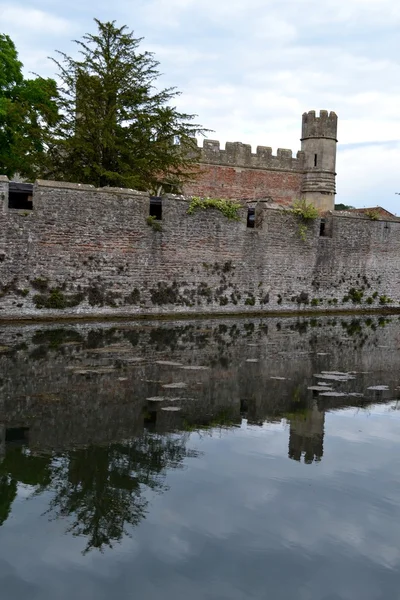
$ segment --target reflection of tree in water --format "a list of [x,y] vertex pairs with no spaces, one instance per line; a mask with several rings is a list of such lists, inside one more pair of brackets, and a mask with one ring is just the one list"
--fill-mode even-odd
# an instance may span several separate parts
[[51,456],[33,456],[25,446],[9,447],[0,466],[0,526],[6,521],[10,513],[12,504],[17,495],[18,484],[22,483],[36,488],[35,495],[47,491],[54,492],[48,512],[56,518],[71,517],[72,523],[67,530],[74,535],[87,537],[86,552],[94,548],[101,550],[128,535],[128,526],[134,527],[145,517],[149,501],[146,497],[146,491],[164,492],[167,488],[165,482],[166,470],[174,468],[181,468],[184,458],[198,456],[197,452],[186,448],[188,434],[158,435],[145,431],[141,437],[121,443],[104,446],[95,446],[69,451],[61,455]]
[[84,535],[88,538],[85,553],[94,548],[101,550],[128,535],[128,526],[134,527],[145,517],[148,504],[145,493],[147,488],[160,492],[166,489],[164,482],[167,468],[180,468],[184,458],[196,456],[197,452],[186,449],[186,436],[166,436],[156,435],[145,432],[142,437],[122,443],[101,447],[91,447],[71,451],[53,461],[51,489],[55,491],[49,511],[57,517],[72,517],[73,521],[67,531],[77,536]]
[[0,474],[0,526],[6,521],[10,513],[11,506],[17,494],[17,481],[11,477],[7,474]]
[[26,448],[19,446],[9,448],[3,460],[0,464],[0,526],[6,521],[9,515],[13,501],[16,497],[18,483],[45,488],[50,484],[51,478],[50,458],[41,456],[32,456]]

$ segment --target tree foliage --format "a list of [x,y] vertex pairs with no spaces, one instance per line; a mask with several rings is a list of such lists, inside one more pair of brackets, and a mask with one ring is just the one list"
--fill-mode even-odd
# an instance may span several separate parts
[[296,200],[293,204],[292,212],[299,218],[304,221],[311,221],[316,219],[319,215],[318,209],[312,204],[307,202],[303,199],[301,200]]
[[53,59],[57,66],[62,84],[59,89],[60,97],[59,106],[63,117],[57,132],[57,139],[52,148],[52,155],[56,176],[62,179],[93,184],[97,186],[114,186],[127,187],[157,192],[161,185],[166,191],[177,189],[182,182],[193,177],[198,154],[195,135],[204,132],[203,128],[193,122],[194,115],[181,113],[171,103],[179,94],[175,88],[158,89],[154,86],[159,75],[157,62],[152,53],[138,50],[143,38],[136,39],[126,26],[117,27],[115,21],[104,23],[96,19],[97,33],[84,35],[82,40],[75,40],[80,52],[79,60],[58,51],[59,59]]
[[17,173],[31,179],[42,173],[47,157],[47,148],[52,131],[58,117],[56,98],[57,92],[55,80],[38,77],[34,79],[24,79],[22,72],[22,64],[18,59],[18,55],[14,44],[8,35],[0,34],[0,173],[12,177]]
[[342,203],[338,203],[334,205],[334,210],[339,211],[343,211],[351,209],[355,208],[354,207],[349,205],[346,205]]

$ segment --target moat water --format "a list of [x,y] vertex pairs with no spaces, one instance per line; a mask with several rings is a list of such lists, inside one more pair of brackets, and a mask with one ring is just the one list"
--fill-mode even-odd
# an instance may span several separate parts
[[6,600],[110,600],[138,599],[243,600],[272,598],[282,600],[400,600],[400,319],[396,316],[352,318],[214,320],[172,323],[0,326],[0,597]]

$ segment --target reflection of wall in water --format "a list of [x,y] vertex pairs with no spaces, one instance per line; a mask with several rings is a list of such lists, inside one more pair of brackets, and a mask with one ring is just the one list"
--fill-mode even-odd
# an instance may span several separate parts
[[316,462],[320,461],[323,455],[324,426],[325,420],[325,412],[319,410],[315,403],[311,409],[303,413],[295,414],[289,419],[290,423],[289,446],[289,458],[294,460],[301,461],[302,455],[304,458],[304,462],[310,464],[315,460]]
[[[259,325],[255,320],[199,322],[182,325],[171,323],[162,325],[102,327],[91,325],[22,328],[7,326],[1,331],[0,345],[11,349],[0,354],[0,420],[8,428],[29,427],[29,446],[33,452],[107,443],[140,435],[144,427],[158,432],[187,426],[191,429],[214,423],[239,423],[241,413],[252,424],[274,421],[309,410],[314,401],[308,386],[315,381],[312,375],[324,369],[357,370],[357,377],[346,385],[346,391],[361,392],[378,381],[387,383],[394,390],[398,384],[398,354],[383,347],[398,347],[399,322],[372,329],[360,321],[360,334],[349,335],[349,330],[355,330],[353,319],[340,319],[331,324],[322,319],[307,327],[307,321],[269,319]],[[315,440],[311,441],[308,424],[293,418],[291,449],[294,457],[302,453],[314,457],[322,456],[322,427],[315,427]],[[180,413],[162,412],[162,404],[149,405],[146,399],[158,396],[179,397]],[[209,368],[202,370],[187,370],[155,362],[167,359],[188,366],[202,365]],[[321,408],[340,407],[339,398],[318,398]],[[186,382],[187,388],[165,390],[163,383]],[[344,397],[342,402],[355,405],[357,399]],[[313,408],[311,419],[318,422],[318,415]],[[370,392],[371,402],[382,401]]]

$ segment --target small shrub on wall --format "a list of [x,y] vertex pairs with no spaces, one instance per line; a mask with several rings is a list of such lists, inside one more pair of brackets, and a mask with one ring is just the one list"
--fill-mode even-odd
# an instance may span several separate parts
[[224,199],[206,198],[193,197],[191,201],[190,205],[187,211],[187,214],[191,215],[197,210],[215,209],[221,212],[226,218],[233,220],[239,220],[238,210],[242,207],[240,204],[233,201]]

